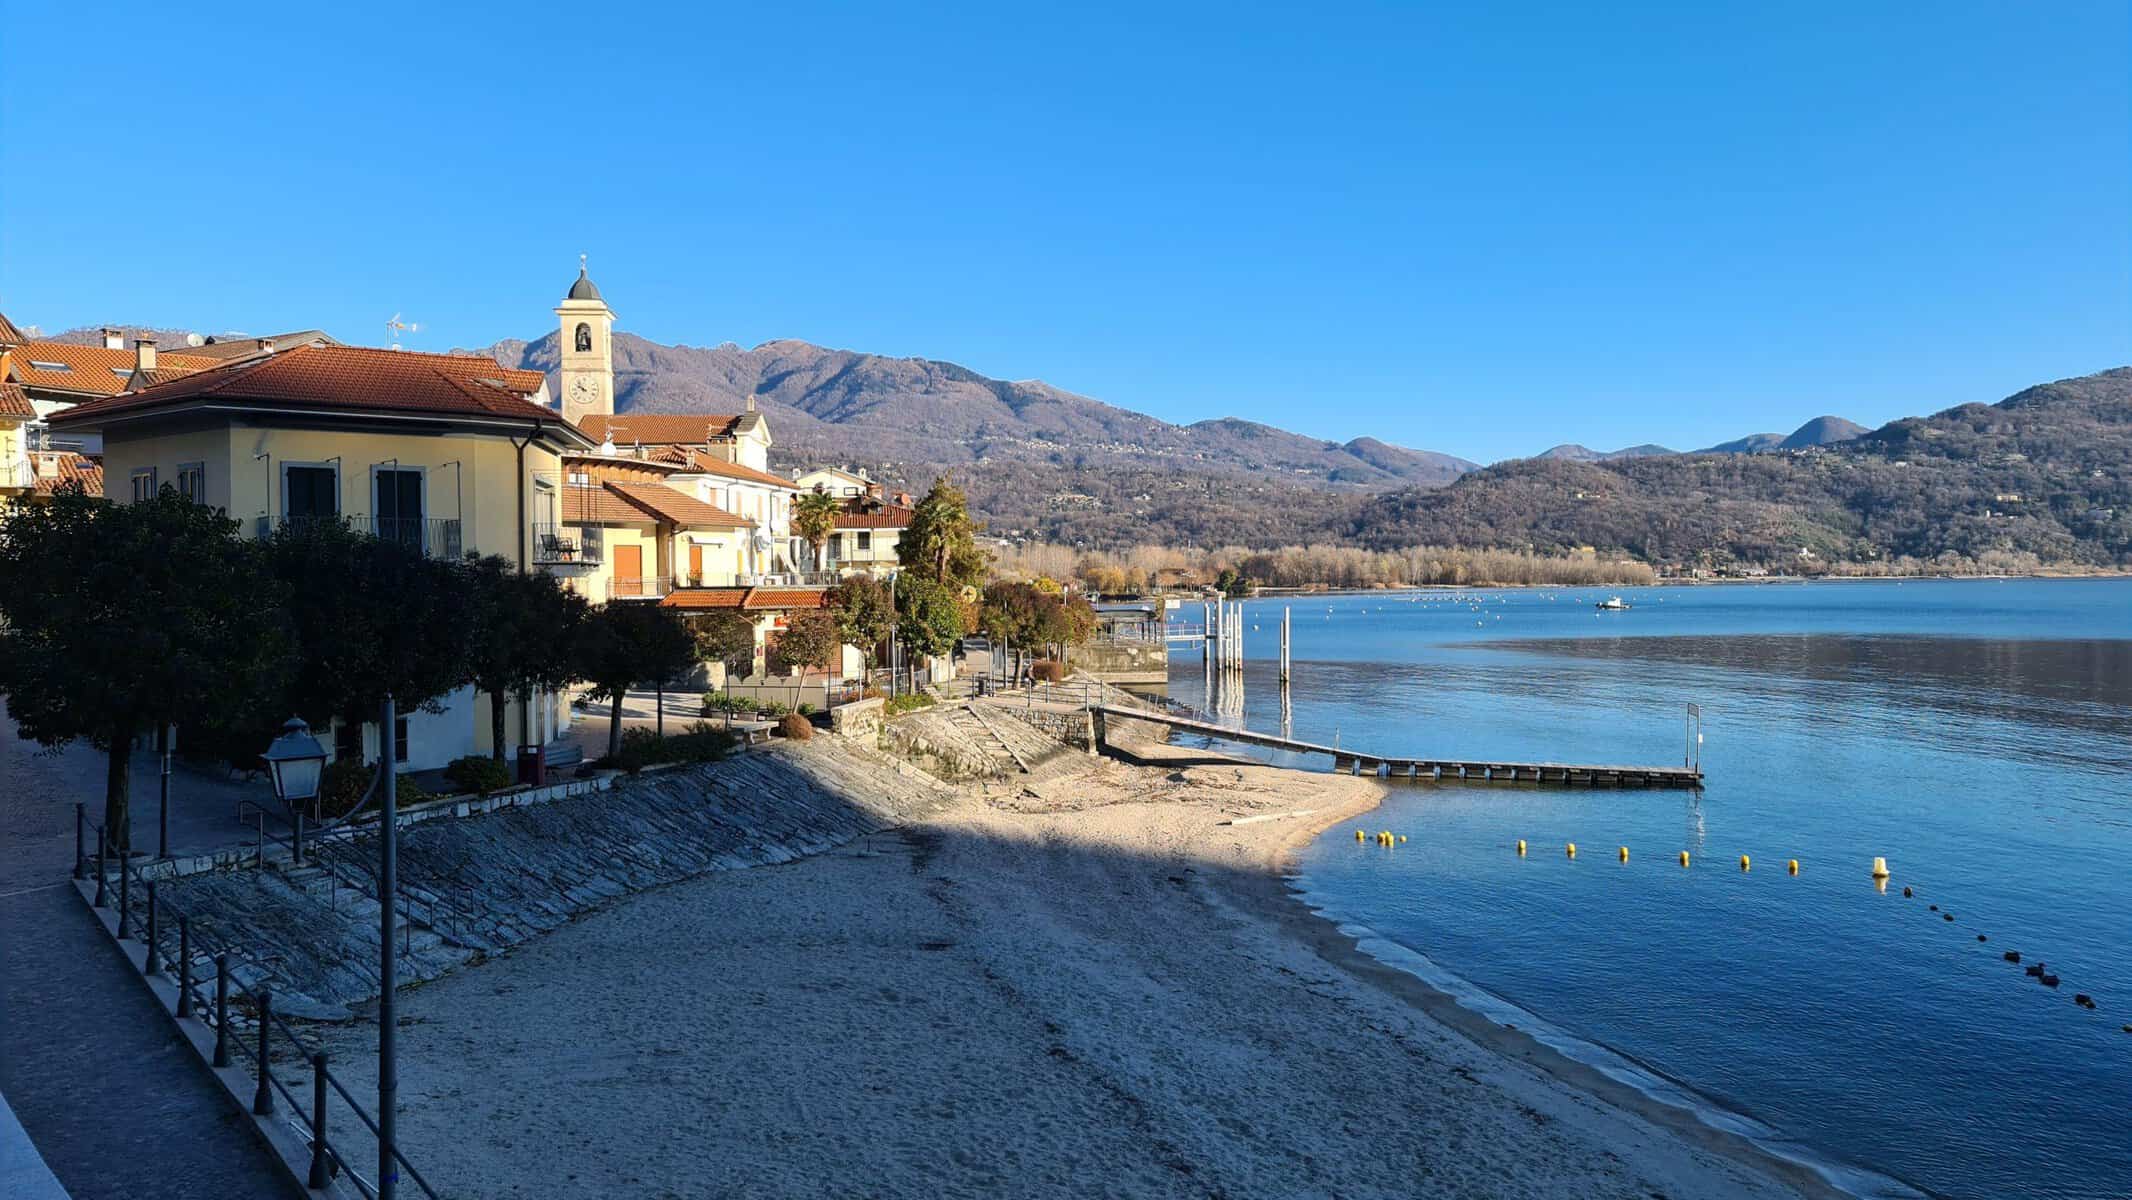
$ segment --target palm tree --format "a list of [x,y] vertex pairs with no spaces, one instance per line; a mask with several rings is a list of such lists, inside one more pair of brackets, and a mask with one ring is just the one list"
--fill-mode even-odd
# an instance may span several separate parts
[[800,496],[794,506],[791,521],[794,532],[809,545],[814,557],[816,571],[821,569],[821,550],[834,533],[836,521],[842,509],[839,501],[825,491],[815,490]]

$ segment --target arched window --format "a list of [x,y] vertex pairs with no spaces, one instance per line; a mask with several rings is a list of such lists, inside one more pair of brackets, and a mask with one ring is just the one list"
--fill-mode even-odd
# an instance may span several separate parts
[[576,327],[575,336],[575,348],[577,352],[589,352],[592,348],[592,334],[588,323],[581,323]]

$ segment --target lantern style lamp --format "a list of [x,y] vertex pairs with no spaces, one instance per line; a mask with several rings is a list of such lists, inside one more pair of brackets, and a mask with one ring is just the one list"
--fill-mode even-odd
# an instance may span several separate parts
[[323,768],[327,756],[324,748],[300,717],[292,717],[262,756],[269,769],[276,797],[292,810],[307,803],[317,796]]

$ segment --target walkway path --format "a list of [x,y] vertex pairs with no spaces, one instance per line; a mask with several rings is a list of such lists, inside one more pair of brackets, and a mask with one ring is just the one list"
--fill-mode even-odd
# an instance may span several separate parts
[[[18,738],[12,721],[0,713],[0,1089],[45,1161],[75,1200],[153,1197],[181,1200],[248,1200],[299,1195],[278,1173],[242,1115],[233,1108],[66,884],[73,860],[73,803],[83,800],[100,812],[104,759],[80,746],[53,756]],[[231,822],[231,792],[209,780],[182,774],[174,791],[173,848],[202,848],[232,840],[216,830]],[[150,848],[154,840],[155,778],[150,758],[136,762],[137,843]]]

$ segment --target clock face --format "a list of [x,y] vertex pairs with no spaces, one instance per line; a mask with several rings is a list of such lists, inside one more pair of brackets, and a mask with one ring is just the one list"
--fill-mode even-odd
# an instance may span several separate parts
[[572,383],[569,395],[572,400],[579,403],[591,403],[597,400],[600,390],[598,382],[592,378],[580,376]]

